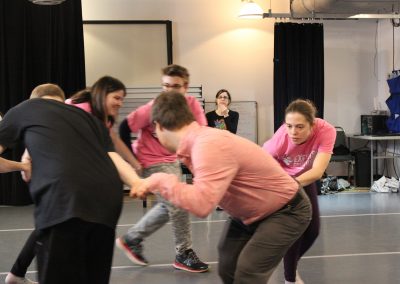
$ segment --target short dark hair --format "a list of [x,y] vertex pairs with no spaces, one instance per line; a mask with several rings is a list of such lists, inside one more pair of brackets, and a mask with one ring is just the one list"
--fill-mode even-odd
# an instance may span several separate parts
[[176,130],[195,121],[193,114],[190,109],[185,98],[181,93],[174,91],[169,91],[167,92],[162,92],[155,100],[152,107],[152,120],[160,124],[160,126],[168,130]]
[[64,92],[58,85],[49,83],[45,83],[47,84],[42,84],[35,87],[31,93],[30,98],[30,99],[37,98],[41,98],[45,96],[56,97],[60,98],[64,101],[65,100],[65,96]]
[[188,71],[185,67],[179,65],[173,64],[167,66],[162,69],[162,75],[166,76],[175,77],[179,77],[183,79],[185,83],[185,84],[189,84],[189,79],[190,75]]

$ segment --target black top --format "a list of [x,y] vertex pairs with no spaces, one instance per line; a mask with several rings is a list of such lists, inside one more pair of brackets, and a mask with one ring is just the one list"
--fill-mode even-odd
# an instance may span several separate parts
[[123,194],[122,185],[117,170],[107,152],[114,151],[109,132],[97,118],[74,106],[70,106],[57,101],[46,99],[31,99],[20,104],[8,111],[0,124],[0,145],[7,147],[13,147],[19,140],[23,140],[32,158],[32,176],[30,184],[30,190],[35,206],[35,221],[37,229],[41,229],[61,223],[72,218],[79,218],[85,221],[103,224],[110,227],[115,228],[121,211]]
[[208,121],[208,126],[215,128],[228,130],[229,131],[235,134],[236,134],[237,130],[237,127],[239,119],[239,113],[235,111],[229,110],[228,116],[227,117],[221,116],[216,113],[216,111],[213,111],[206,113],[207,123]]
[[128,148],[133,152],[132,150],[131,135],[131,131],[126,118],[120,123],[119,130],[119,135],[121,139]]

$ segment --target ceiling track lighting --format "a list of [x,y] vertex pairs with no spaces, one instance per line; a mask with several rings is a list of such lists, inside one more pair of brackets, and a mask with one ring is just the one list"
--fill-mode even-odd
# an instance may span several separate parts
[[[252,0],[241,0],[243,4],[238,16],[239,18],[246,19],[254,19],[273,18],[278,19],[301,20],[347,20],[370,19],[400,19],[400,14],[398,13],[370,14],[331,14],[319,13],[312,10],[309,16],[305,16],[297,17],[290,13],[273,13],[270,7],[267,13],[264,13],[262,8],[256,3]],[[269,2],[271,8],[271,0]]]

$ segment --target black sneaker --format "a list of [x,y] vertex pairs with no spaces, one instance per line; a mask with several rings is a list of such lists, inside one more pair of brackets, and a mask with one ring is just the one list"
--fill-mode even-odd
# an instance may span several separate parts
[[190,272],[196,272],[194,273],[204,272],[208,271],[208,264],[201,262],[194,251],[192,249],[188,249],[183,253],[176,256],[175,263],[172,265],[177,269],[184,270]]
[[123,251],[128,258],[129,259],[134,263],[139,265],[144,266],[148,265],[148,261],[146,259],[142,254],[142,250],[143,250],[142,246],[140,243],[135,245],[128,244],[123,237],[120,237],[116,239],[116,246]]

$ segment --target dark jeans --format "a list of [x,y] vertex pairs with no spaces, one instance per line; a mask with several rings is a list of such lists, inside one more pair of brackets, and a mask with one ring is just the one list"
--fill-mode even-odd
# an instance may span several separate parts
[[264,284],[266,283],[288,249],[306,229],[311,219],[311,206],[307,196],[301,188],[298,193],[286,206],[262,220],[249,225],[244,225],[241,221],[233,219],[229,219],[226,224],[218,247],[219,251],[219,274],[224,284]]
[[39,277],[39,284],[87,284],[91,283],[100,284],[105,284],[109,283],[114,245],[115,230],[104,225],[88,222],[75,218],[43,230],[38,230],[37,239],[37,254]]
[[19,277],[25,277],[25,275],[30,264],[31,264],[34,257],[36,253],[35,251],[36,241],[36,233],[38,233],[34,230],[30,235],[25,243],[25,244],[18,256],[11,270],[11,273]]
[[312,219],[309,225],[305,231],[302,235],[290,248],[286,254],[284,258],[284,267],[285,279],[291,282],[295,282],[296,278],[296,273],[298,262],[305,253],[312,245],[318,236],[320,227],[320,217],[317,197],[318,193],[317,187],[315,183],[314,183],[304,187],[306,193],[310,200],[312,207]]

